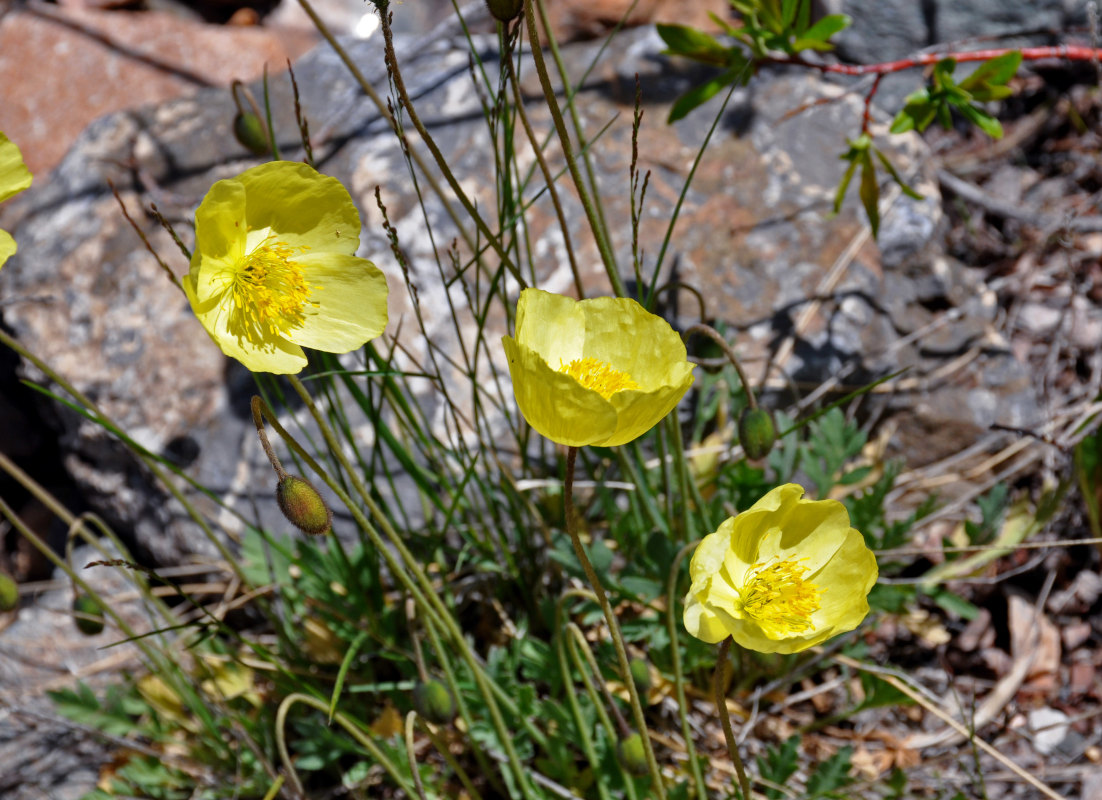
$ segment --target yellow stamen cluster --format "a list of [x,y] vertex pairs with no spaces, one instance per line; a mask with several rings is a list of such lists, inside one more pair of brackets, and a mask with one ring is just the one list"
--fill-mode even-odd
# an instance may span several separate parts
[[743,602],[743,612],[757,622],[767,634],[802,633],[812,628],[811,615],[821,607],[820,596],[825,590],[802,578],[808,567],[801,565],[797,559],[790,558],[770,564],[764,562],[756,564],[748,571],[745,583],[739,593]]
[[317,306],[318,302],[310,300],[311,290],[317,288],[305,280],[302,268],[292,260],[299,249],[270,238],[257,247],[239,262],[233,276],[232,291],[233,310],[229,328],[237,336],[257,345],[263,345],[272,337],[301,326],[305,320],[308,306]]
[[583,386],[596,392],[606,399],[617,392],[628,389],[635,390],[640,388],[628,373],[614,368],[606,362],[592,357],[573,360],[566,364],[560,363],[559,371],[572,377]]

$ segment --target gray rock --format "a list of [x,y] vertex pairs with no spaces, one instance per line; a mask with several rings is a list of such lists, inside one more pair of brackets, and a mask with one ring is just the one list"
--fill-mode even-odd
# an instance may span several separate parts
[[[122,219],[106,185],[111,179],[153,244],[178,275],[187,267],[166,234],[140,213],[139,204],[154,201],[189,242],[191,213],[211,183],[248,167],[228,133],[233,108],[226,92],[209,91],[162,106],[107,117],[92,125],[58,169],[16,202],[20,254],[0,273],[4,323],[148,450],[175,459],[226,502],[226,511],[182,482],[179,489],[232,533],[242,529],[235,512],[281,531],[288,528],[270,500],[274,479],[260,452],[247,411],[252,379],[213,346],[174,287]],[[905,202],[884,186],[884,258],[872,244],[849,250],[867,231],[853,191],[836,218],[827,213],[845,165],[837,158],[860,127],[863,102],[811,73],[764,71],[748,88],[736,91],[702,160],[673,230],[664,273],[696,287],[707,300],[706,315],[746,331],[737,344],[747,361],[765,363],[791,337],[791,356],[780,366],[795,380],[813,385],[843,373],[856,380],[911,366],[920,377],[986,336],[993,318],[972,287],[953,297],[963,266],[939,278],[929,266],[940,220],[937,186],[926,177],[924,144],[914,135],[886,138],[883,118],[872,126],[878,143],[927,199]],[[474,324],[461,291],[445,289],[438,276],[434,250],[458,235],[439,198],[425,190],[421,207],[410,193],[406,159],[386,124],[327,46],[301,61],[295,71],[319,166],[348,185],[364,217],[360,253],[376,260],[391,280],[391,336],[401,322],[403,345],[415,360],[429,357],[428,340],[443,354],[459,354],[449,301],[459,316],[459,335],[467,336]],[[641,75],[644,107],[640,168],[651,173],[638,244],[648,265],[662,248],[678,193],[722,99],[717,98],[673,127],[664,123],[671,101],[701,77],[660,55],[661,42],[650,28],[618,35],[591,75],[578,101],[590,133],[613,121],[593,148],[592,160],[622,273],[630,271],[631,239],[628,179],[634,75]],[[114,437],[65,409],[54,409],[70,473],[101,512],[160,564],[213,550],[184,512]],[[398,42],[406,83],[450,165],[480,208],[494,208],[493,188],[485,184],[491,147],[463,40],[435,37]],[[941,413],[974,426],[1029,417],[1028,393],[985,387],[971,377],[960,398],[928,397],[932,425]],[[560,292],[571,285],[561,236],[545,196],[526,212],[540,286]],[[610,291],[579,205],[565,197],[570,234],[589,293]],[[414,334],[406,277],[393,262],[373,192],[378,185],[398,233],[425,321],[425,337]],[[288,86],[277,80],[271,88],[284,157],[298,157]],[[374,86],[386,85],[380,39],[345,43]],[[934,317],[919,304],[940,297],[959,310],[958,321],[916,341],[902,340]],[[602,45],[597,42],[569,44],[565,61],[580,76]],[[685,325],[699,316],[687,297],[672,299],[670,312]],[[474,39],[489,73],[496,71],[495,38]],[[428,381],[418,398],[449,435]],[[537,131],[551,125],[542,101],[532,101],[528,109]],[[527,96],[542,96],[529,64],[525,66]],[[351,421],[365,442],[375,435],[367,420]],[[993,369],[986,354],[970,375]],[[812,306],[817,310],[797,329],[797,320]]]

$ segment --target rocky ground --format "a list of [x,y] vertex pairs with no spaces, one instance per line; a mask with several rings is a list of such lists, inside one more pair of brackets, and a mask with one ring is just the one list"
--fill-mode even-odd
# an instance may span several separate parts
[[[928,199],[889,204],[879,245],[872,243],[854,206],[830,221],[822,213],[841,168],[836,159],[861,110],[860,96],[800,73],[765,74],[736,103],[687,201],[679,259],[681,279],[706,291],[714,317],[732,324],[754,370],[776,363],[804,390],[835,389],[906,366],[910,372],[861,406],[878,438],[872,457],[902,457],[908,463],[892,502],[906,510],[934,491],[944,503],[920,530],[900,583],[932,567],[976,499],[1000,481],[1030,497],[1072,475],[1071,446],[1087,432],[1102,389],[1102,163],[1098,133],[1102,107],[1093,66],[1029,65],[1000,114],[1007,135],[996,143],[968,130],[935,131],[894,144],[900,163]],[[22,256],[0,271],[0,320],[161,453],[177,452],[203,482],[241,496],[257,455],[246,444],[238,374],[215,352],[121,221],[105,182],[110,177],[130,204],[152,200],[183,221],[211,181],[245,163],[244,151],[225,157],[231,108],[224,88],[201,88],[232,75],[254,81],[264,63],[298,56],[310,45],[297,21],[277,8],[272,24],[230,27],[161,9],[153,25],[127,11],[30,4],[15,6],[0,21],[0,84],[25,93],[0,108],[0,128],[26,147],[38,183],[0,219],[20,237]],[[850,743],[866,776],[905,766],[917,795],[1037,797],[1039,792],[996,756],[972,750],[933,709],[955,713],[1006,757],[1070,798],[1102,798],[1102,568],[1097,544],[1019,550],[947,585],[982,610],[969,622],[930,602],[886,622],[867,637],[872,651],[904,669],[929,690],[928,704],[876,712],[855,729],[827,726],[806,745],[826,753]],[[97,652],[71,632],[66,592],[11,530],[4,530],[2,564],[24,581],[24,605],[0,632],[0,794],[17,798],[77,797],[95,777],[88,765],[111,747],[52,715],[40,692],[76,677],[105,679],[133,655]],[[160,564],[200,558],[179,519],[134,465],[87,427],[48,410],[16,384],[26,365],[0,354],[0,450],[27,465],[74,509],[92,508],[117,520]],[[303,58],[296,69],[326,168],[349,184],[371,230],[374,186],[394,187],[401,162],[335,60],[321,52]],[[660,44],[643,28],[626,37],[586,98],[594,120],[625,113],[636,71],[649,89],[644,145],[653,148],[652,209],[660,217],[706,122],[692,117],[675,130],[662,124],[669,102],[694,75],[657,57]],[[464,103],[465,50],[450,43],[444,3],[407,3],[396,10],[413,85],[427,98]],[[18,47],[41,48],[42,36],[87,60],[64,68],[76,81],[126,67],[108,104],[95,103],[93,89],[49,84],[32,87]],[[811,715],[826,715],[847,701],[839,685],[805,685],[803,696],[749,724],[757,741],[776,741]],[[1092,533],[1075,486],[1036,541],[1090,538]],[[608,20],[615,3],[564,4],[563,34],[584,40]],[[950,4],[928,3],[941,13],[918,18],[893,45],[912,49],[932,43],[913,32],[960,31],[962,22]],[[41,505],[6,483],[0,493],[54,543],[65,535]],[[609,181],[625,181],[628,137],[614,127],[597,166]],[[455,162],[477,173],[478,133],[453,126]],[[336,3],[330,11],[340,29],[354,33],[364,9]],[[378,80],[379,52],[369,38],[352,49]],[[142,404],[151,385],[171,386],[172,403]],[[191,365],[186,372],[162,369],[166,351]],[[767,383],[779,403],[791,382],[770,377]],[[1011,20],[1023,30],[1059,21],[1045,18]],[[653,2],[654,13],[684,13],[684,8]],[[858,2],[871,26],[881,13]],[[173,53],[156,42],[191,42]],[[416,263],[421,242],[406,241]]]

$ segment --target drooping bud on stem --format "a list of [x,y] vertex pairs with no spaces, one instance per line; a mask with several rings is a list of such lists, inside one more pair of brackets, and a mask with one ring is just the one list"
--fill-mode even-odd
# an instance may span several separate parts
[[645,659],[636,657],[629,662],[629,667],[632,679],[635,684],[638,693],[641,699],[645,701],[645,698],[652,686],[652,682],[648,663]]
[[633,733],[617,742],[616,752],[618,760],[625,770],[632,775],[639,776],[645,775],[649,770],[642,737],[640,733]]
[[238,112],[235,116],[233,122],[233,133],[236,140],[251,153],[257,156],[265,156],[269,154],[270,148],[267,132],[263,121],[255,114],[251,112]]
[[18,606],[19,598],[18,585],[15,580],[5,573],[0,572],[0,612],[5,612],[13,610]]
[[507,23],[517,18],[521,13],[523,6],[523,0],[486,0],[486,4],[492,16],[500,22]]
[[331,531],[332,513],[318,491],[305,479],[290,475],[284,475],[277,484],[276,495],[277,502],[282,512],[291,523],[306,533],[312,535],[324,535]]
[[[233,121],[233,133],[236,140],[251,153],[257,156],[267,156],[271,151],[271,142],[268,129],[262,118],[260,109],[250,90],[238,79],[231,84],[231,92],[237,111]],[[241,103],[244,96],[245,104]]]
[[739,419],[738,426],[739,440],[747,457],[752,460],[759,460],[765,458],[771,451],[774,445],[776,437],[775,427],[771,413],[759,407],[749,407],[744,410]]
[[73,599],[72,610],[75,624],[79,631],[85,635],[92,636],[99,634],[104,630],[105,622],[102,606],[97,599],[89,595],[79,594]]
[[430,679],[418,682],[413,691],[413,702],[416,709],[423,718],[435,724],[443,725],[449,723],[454,718],[456,711],[456,703],[447,686],[438,679]]

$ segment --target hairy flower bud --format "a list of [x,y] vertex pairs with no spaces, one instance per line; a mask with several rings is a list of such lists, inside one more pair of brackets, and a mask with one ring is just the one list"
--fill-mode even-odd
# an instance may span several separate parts
[[257,156],[267,156],[270,151],[270,143],[263,123],[257,115],[250,112],[238,112],[235,116],[233,122],[233,133],[236,140],[251,153]]
[[288,475],[279,481],[276,492],[277,504],[289,521],[305,533],[313,535],[323,535],[331,531],[332,513],[318,492],[309,482],[302,478]]
[[99,634],[104,630],[105,624],[103,609],[98,600],[92,596],[80,594],[75,597],[72,606],[75,624],[79,631],[85,635],[92,636]]
[[487,6],[492,16],[497,20],[503,23],[508,23],[519,16],[523,7],[523,0],[486,0]]
[[630,774],[638,776],[646,774],[649,769],[646,757],[646,752],[641,734],[635,733],[619,741],[616,748],[617,757],[620,763]]
[[456,711],[456,703],[447,686],[439,680],[429,679],[416,685],[413,691],[413,700],[415,708],[424,719],[439,725],[447,724],[454,718]]
[[17,607],[19,602],[18,585],[14,579],[4,573],[0,573],[0,612],[5,612],[13,610]]
[[760,408],[746,408],[740,417],[738,424],[739,440],[747,457],[752,460],[764,459],[771,451],[774,445],[776,437],[775,427],[772,416],[769,411]]

